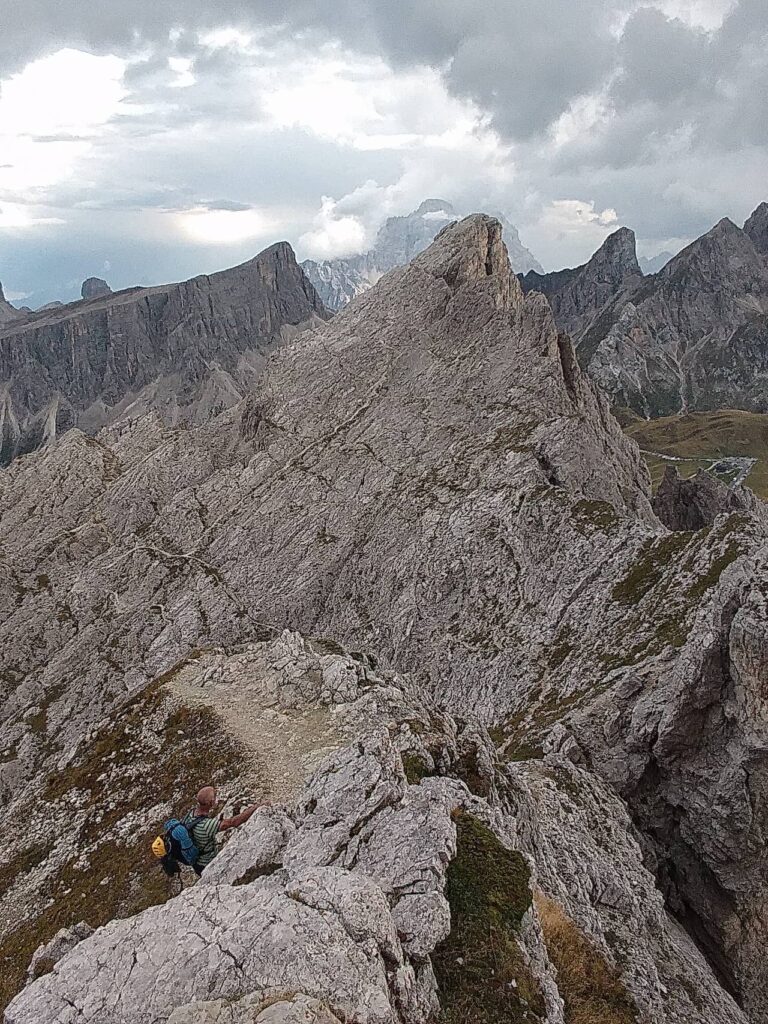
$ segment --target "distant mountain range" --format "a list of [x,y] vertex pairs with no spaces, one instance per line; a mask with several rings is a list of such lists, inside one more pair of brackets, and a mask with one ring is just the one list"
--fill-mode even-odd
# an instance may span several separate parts
[[[431,198],[410,215],[386,220],[371,251],[345,260],[306,261],[300,268],[288,243],[279,243],[242,266],[179,284],[112,292],[100,278],[84,281],[82,301],[33,311],[13,308],[0,291],[0,466],[52,440],[74,425],[92,434],[130,410],[136,415],[153,409],[169,424],[200,422],[240,401],[259,376],[265,354],[304,325],[330,316],[393,269],[407,264],[456,218],[449,202]],[[726,218],[655,272],[647,275],[637,258],[634,233],[625,227],[613,232],[585,265],[546,274],[520,241],[516,229],[500,216],[505,244],[525,292],[542,291],[552,307],[559,329],[573,338],[579,362],[608,395],[614,407],[627,407],[644,418],[725,408],[768,413],[768,204],[761,204],[741,229]],[[667,258],[662,253],[645,267]]]
[[[440,231],[458,218],[452,204],[442,199],[427,199],[410,215],[388,218],[379,231],[373,248],[365,253],[349,257],[320,261],[306,260],[301,265],[328,309],[336,311],[377,282],[383,274],[408,263],[429,245]],[[515,272],[524,274],[531,270],[543,273],[542,267],[528,249],[521,243],[517,229],[500,213],[493,211],[492,215],[500,221],[511,264]]]
[[259,371],[265,354],[299,327],[329,316],[312,286],[300,269],[288,243],[278,243],[239,267],[179,284],[112,292],[103,280],[91,279],[83,284],[83,300],[65,305],[59,304],[33,313],[16,310],[0,298],[0,466],[50,441],[74,425],[92,434],[129,410],[134,417],[154,409],[169,423],[199,422],[240,401]]
[[650,275],[658,272],[674,257],[671,252],[665,250],[655,256],[650,258],[644,257],[639,257],[638,261],[640,268],[644,275]]
[[726,218],[671,259],[656,275],[644,276],[635,253],[635,234],[625,227],[613,233],[585,265],[544,275],[532,271],[521,277],[524,291],[542,291],[549,300],[560,328],[574,338],[580,363],[608,394],[614,405],[629,407],[645,418],[692,411],[732,408],[756,412],[768,412],[768,204],[762,203],[741,228]]

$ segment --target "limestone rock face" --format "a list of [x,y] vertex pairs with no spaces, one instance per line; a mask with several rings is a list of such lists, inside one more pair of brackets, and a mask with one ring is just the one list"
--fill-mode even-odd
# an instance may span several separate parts
[[766,204],[761,205],[741,230],[727,218],[674,257],[654,276],[642,279],[634,254],[634,237],[624,229],[609,238],[585,266],[543,276],[528,273],[523,282],[525,291],[540,290],[547,294],[559,325],[573,336],[580,362],[617,405],[629,407],[645,417],[719,408],[736,408],[762,412],[768,410],[768,268],[765,237]]
[[[6,1010],[6,1024],[222,1024],[338,1024],[427,1024],[438,1010],[444,944],[461,925],[461,907],[451,881],[454,870],[484,873],[503,855],[520,873],[517,890],[503,893],[516,922],[504,932],[505,950],[515,949],[513,975],[506,974],[509,1012],[550,1024],[564,1024],[563,1005],[574,998],[567,979],[556,972],[557,940],[548,927],[554,912],[578,937],[594,963],[615,974],[614,990],[652,1024],[746,1022],[740,1010],[718,985],[700,953],[668,914],[644,862],[625,808],[601,783],[559,756],[505,770],[494,765],[490,737],[475,729],[474,742],[489,758],[481,775],[468,775],[474,789],[487,787],[487,798],[472,792],[460,777],[466,772],[461,727],[424,698],[409,680],[391,675],[386,679],[366,670],[336,708],[345,720],[365,723],[355,742],[328,755],[290,806],[257,813],[233,838],[196,885],[172,900],[130,919],[114,921],[78,943],[46,975],[30,984]],[[271,652],[293,651],[299,661],[312,651],[300,637],[285,635]],[[421,780],[408,779],[406,766],[422,764]],[[280,839],[273,826],[277,818],[291,823]]]
[[88,300],[112,294],[112,290],[105,280],[95,277],[91,277],[84,281],[81,288],[81,298]]
[[703,470],[699,470],[692,479],[682,479],[676,468],[669,466],[666,470],[653,501],[654,511],[664,525],[673,530],[697,530],[713,525],[717,517],[724,513],[747,510],[759,515],[768,515],[768,507],[746,487],[731,488]]
[[768,256],[768,203],[762,202],[755,210],[744,224],[744,231],[749,237],[757,250],[764,255]]
[[[379,231],[373,249],[361,255],[323,261],[306,260],[301,265],[328,309],[337,311],[377,282],[384,273],[407,264],[430,244],[438,233],[457,218],[451,203],[444,200],[430,199],[421,203],[417,210],[406,216],[388,218]],[[521,244],[517,229],[500,214],[493,214],[502,225],[509,258],[514,270],[519,273],[542,269],[530,252]]]
[[[520,984],[538,1018],[562,1023],[567,973],[551,969],[563,939],[598,951],[647,1020],[673,1022],[768,1020],[765,942],[766,677],[768,646],[765,522],[749,510],[719,516],[708,530],[670,534],[652,511],[648,473],[538,293],[525,294],[509,265],[498,221],[478,215],[444,229],[430,247],[317,329],[299,334],[271,352],[245,400],[184,429],[131,407],[92,438],[76,428],[0,473],[0,604],[0,785],[6,842],[0,915],[0,985],[22,982],[30,956],[64,924],[106,925],[17,997],[8,1022],[79,1019],[66,1000],[84,1002],[93,1019],[116,1020],[146,993],[148,1021],[208,1001],[211,1013],[240,1010],[240,1000],[306,1000],[339,1019],[423,1021],[435,1007],[434,973],[445,968],[451,863],[461,869],[462,814],[470,814],[500,864],[508,851],[526,893],[537,887],[560,908],[518,907],[513,940]],[[162,908],[146,846],[160,822],[212,778],[233,809],[264,795],[279,805],[256,814],[189,895]],[[199,987],[186,987],[180,944],[158,948],[160,930],[186,930],[209,891]],[[286,947],[296,948],[295,971],[280,960]]]
[[523,277],[524,291],[541,291],[548,297],[558,324],[581,344],[583,336],[589,328],[596,313],[617,296],[626,287],[631,287],[643,276],[636,257],[634,233],[626,228],[620,228],[609,236],[587,264],[572,270],[566,270],[544,275],[531,271]]
[[176,285],[112,293],[87,281],[88,301],[31,315],[0,326],[0,460],[2,464],[51,440],[76,425],[91,434],[130,407],[135,411],[157,408],[169,422],[196,421],[239,401],[265,355],[296,327],[326,315],[316,293],[296,264],[289,246],[281,242],[243,266]]

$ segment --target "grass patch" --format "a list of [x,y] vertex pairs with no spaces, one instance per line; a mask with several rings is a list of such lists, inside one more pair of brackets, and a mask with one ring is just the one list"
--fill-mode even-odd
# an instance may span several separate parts
[[564,1002],[566,1024],[635,1024],[638,1016],[634,1002],[617,972],[556,902],[539,895],[537,906],[549,955],[557,971],[558,990]]
[[707,591],[718,583],[723,572],[729,565],[744,553],[742,548],[738,543],[731,541],[726,547],[725,551],[714,560],[706,574],[688,589],[688,597],[693,600],[701,599]]
[[530,873],[522,855],[503,846],[493,832],[475,818],[465,813],[456,812],[457,852],[448,869],[446,891],[452,922],[450,936],[433,952],[432,961],[438,983],[442,1008],[437,1018],[438,1024],[514,1024],[544,1020],[545,1008],[541,991],[526,962],[518,938],[520,923],[531,905]]
[[[85,921],[95,929],[118,917],[130,916],[168,899],[168,884],[149,846],[163,823],[146,819],[150,810],[163,800],[173,800],[186,793],[174,812],[188,811],[194,793],[204,783],[222,784],[240,775],[244,753],[223,730],[212,709],[180,707],[156,682],[125,707],[117,720],[101,731],[77,762],[47,779],[45,801],[53,803],[75,790],[82,794],[77,804],[88,812],[77,841],[78,854],[61,866],[34,898],[37,905],[51,904],[0,940],[0,1009],[4,1009],[21,988],[31,956],[39,945],[50,940],[58,929]],[[50,851],[31,848],[0,869],[0,891],[6,890],[27,868],[40,863]],[[133,814],[138,825],[125,841],[108,834],[111,826]],[[147,732],[161,739],[156,753],[149,755]],[[55,811],[46,810],[46,816],[53,818]]]
[[407,780],[410,785],[418,785],[425,778],[431,774],[430,770],[424,761],[419,755],[412,752],[405,752],[401,754],[402,763]]
[[608,501],[582,499],[574,504],[572,512],[576,525],[590,532],[595,531],[606,532],[619,524],[619,517],[614,507]]
[[695,534],[681,531],[660,538],[650,539],[645,542],[635,564],[626,576],[612,590],[612,599],[618,603],[627,606],[634,605],[660,583],[671,565],[677,561]]
[[[625,433],[632,438],[644,449],[690,460],[677,466],[683,476],[693,475],[699,468],[707,468],[713,459],[730,456],[754,458],[758,460],[745,483],[763,498],[768,498],[768,415],[734,410],[719,410],[714,412],[699,412],[681,416],[670,416],[647,421],[637,418],[622,423]],[[647,460],[656,484],[669,463],[649,455]]]

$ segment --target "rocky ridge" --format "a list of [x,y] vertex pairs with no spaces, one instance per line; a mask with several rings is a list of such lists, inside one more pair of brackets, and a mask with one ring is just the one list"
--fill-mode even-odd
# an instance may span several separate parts
[[542,290],[550,300],[559,325],[574,338],[580,362],[617,405],[628,407],[646,417],[698,410],[732,408],[760,412],[768,410],[768,264],[765,257],[766,204],[761,204],[742,229],[726,218],[668,262],[659,273],[644,279],[636,260],[634,234],[624,227],[610,236],[589,262],[581,267],[547,275],[527,274],[523,281],[524,291]]
[[668,465],[653,500],[653,508],[660,521],[672,531],[694,531],[712,526],[721,514],[748,510],[758,516],[768,516],[768,503],[760,500],[748,487],[728,485],[704,470],[700,470],[690,479],[682,479],[676,467]]
[[[218,655],[215,679],[230,671],[243,682],[243,654],[271,672],[283,713],[325,705],[355,742],[329,753],[291,803],[260,811],[228,844],[197,884],[169,903],[93,932],[81,924],[36,954],[37,976],[5,1013],[8,1024],[63,1024],[92,1021],[104,1024],[312,1021],[327,1024],[424,1024],[442,1010],[442,1020],[458,1020],[492,1004],[521,1019],[561,1024],[588,1001],[567,973],[569,942],[604,980],[591,996],[607,1012],[635,1014],[654,1022],[746,1020],[715,981],[701,954],[665,910],[625,811],[603,785],[560,754],[503,769],[488,735],[442,713],[403,678],[345,654],[319,655],[316,645],[286,632],[280,639],[242,651],[239,666]],[[466,957],[491,970],[477,987],[456,987],[457,967]],[[502,885],[506,916],[498,922],[492,910],[495,888]],[[193,687],[216,687],[202,658]],[[479,942],[470,925],[479,914],[487,943]]]
[[131,407],[135,413],[156,409],[170,422],[196,421],[239,401],[264,358],[274,346],[313,319],[326,316],[322,304],[297,265],[289,245],[280,242],[241,267],[179,284],[112,293],[91,280],[84,301],[15,319],[0,327],[0,464],[6,464],[77,425],[90,435]]
[[[75,429],[1,473],[0,665],[5,695],[0,714],[0,777],[9,845],[2,869],[14,881],[5,907],[26,907],[29,945],[46,925],[76,924],[111,892],[114,829],[133,812],[135,826],[120,834],[127,856],[123,879],[136,872],[136,829],[154,829],[167,810],[142,783],[142,764],[166,765],[161,752],[181,746],[160,789],[173,798],[218,766],[197,761],[199,735],[211,735],[223,786],[244,788],[243,772],[260,773],[246,755],[249,721],[280,771],[264,788],[285,796],[299,780],[276,754],[293,732],[337,750],[351,738],[335,731],[328,704],[356,702],[341,673],[314,666],[307,680],[289,669],[292,699],[306,686],[322,717],[283,721],[279,696],[264,697],[264,654],[246,652],[287,629],[380,657],[381,672],[362,654],[352,661],[381,678],[390,664],[438,715],[490,725],[495,753],[478,738],[471,785],[487,755],[496,760],[483,797],[492,806],[511,778],[528,787],[529,810],[508,811],[495,834],[505,848],[532,855],[558,935],[572,935],[560,912],[594,941],[650,1019],[699,1020],[689,1008],[702,998],[712,1020],[765,1022],[768,1009],[764,963],[766,745],[763,690],[766,670],[767,526],[750,512],[719,516],[707,530],[669,533],[651,510],[648,475],[636,446],[623,436],[603,397],[583,373],[541,294],[524,295],[507,259],[498,222],[478,215],[449,228],[406,268],[392,272],[333,320],[272,352],[248,398],[198,426],[174,428],[154,414],[126,415],[92,438]],[[76,808],[79,848],[47,847],[24,826],[31,820],[68,820]],[[251,891],[260,913],[266,899],[283,904],[290,878],[275,873]],[[525,947],[550,1020],[559,1012],[533,941]],[[571,870],[564,849],[577,822],[594,871]],[[228,981],[212,967],[218,999],[236,998],[239,954],[227,945]],[[70,984],[66,960],[13,1008]],[[105,807],[93,795],[112,772],[130,803]],[[71,958],[123,934],[119,921],[72,951]],[[562,763],[567,806],[549,791],[547,770]],[[438,786],[446,820],[461,806],[453,783]],[[16,919],[13,941],[5,920],[0,958],[13,958],[21,945]],[[241,656],[246,661],[229,690],[215,675]],[[654,915],[637,946],[623,937],[647,911]],[[132,745],[157,753],[125,761],[112,753]],[[646,881],[633,890],[624,867],[642,864]],[[235,699],[243,679],[257,682],[247,707]],[[661,980],[691,968],[693,990]],[[248,978],[269,967],[269,958],[249,961]],[[203,708],[192,699],[210,685],[215,698]],[[388,962],[410,977],[396,946]],[[396,990],[377,980],[378,1004]],[[317,988],[306,997],[342,1007]],[[52,898],[63,921],[39,909]],[[691,935],[707,955],[708,968],[692,949]]]
[[[416,210],[406,216],[388,218],[379,230],[374,247],[368,252],[355,256],[322,261],[305,260],[301,265],[328,309],[337,311],[377,282],[384,273],[407,264],[430,244],[438,233],[457,218],[453,206],[445,200],[430,199],[423,201]],[[505,241],[512,266],[520,274],[531,270],[543,272],[541,267],[530,252],[521,244],[517,229],[500,214],[494,214],[503,226]]]

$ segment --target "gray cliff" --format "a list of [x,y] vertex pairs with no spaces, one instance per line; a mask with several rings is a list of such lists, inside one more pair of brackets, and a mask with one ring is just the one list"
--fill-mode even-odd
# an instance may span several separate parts
[[634,235],[624,227],[612,235],[585,266],[542,276],[529,272],[522,281],[525,291],[539,290],[548,296],[560,326],[574,337],[580,363],[605,390],[615,405],[629,407],[645,417],[732,407],[757,412],[768,411],[768,262],[766,258],[766,204],[761,204],[742,230],[726,218],[668,262],[658,273],[643,279],[634,251]]
[[301,272],[287,243],[276,244],[243,266],[178,284],[113,293],[96,288],[81,302],[46,310],[0,326],[0,465],[40,446],[76,425],[91,434],[130,407],[158,410],[171,422],[194,420],[242,399],[245,384],[257,370],[264,356],[283,338],[313,318],[326,316],[317,294]]
[[[499,1018],[563,1024],[586,1013],[584,988],[568,969],[576,956],[601,978],[616,1020],[676,1024],[766,1024],[768,733],[764,695],[768,666],[768,524],[748,509],[717,515],[706,529],[669,532],[652,510],[648,472],[538,292],[524,293],[510,266],[498,221],[476,215],[448,228],[405,268],[394,270],[337,316],[273,348],[245,398],[196,423],[174,424],[142,408],[128,408],[93,437],[76,428],[0,473],[0,680],[0,796],[4,805],[0,961],[6,1024],[281,1022],[409,1024],[470,1019],[476,999],[491,1000]],[[259,794],[275,801],[231,841],[199,883],[168,903],[146,851],[160,821],[211,778],[236,806]],[[590,294],[574,287],[574,307]]]

